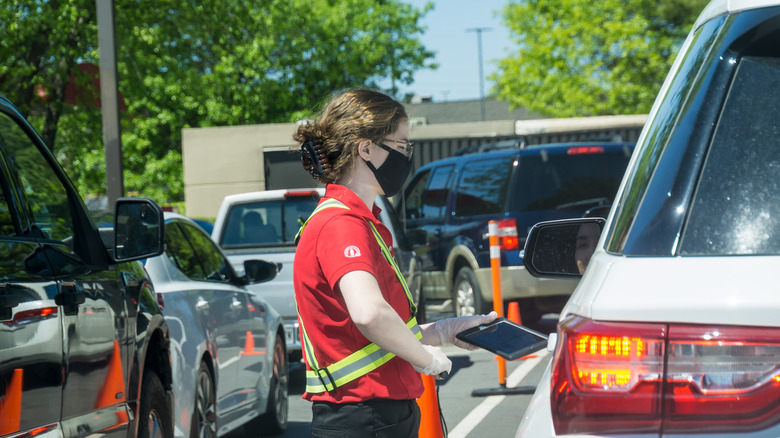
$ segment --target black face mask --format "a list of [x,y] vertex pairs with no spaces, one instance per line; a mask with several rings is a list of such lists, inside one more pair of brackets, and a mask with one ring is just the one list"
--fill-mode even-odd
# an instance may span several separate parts
[[390,197],[396,194],[400,191],[410,172],[412,167],[410,159],[407,156],[395,149],[382,144],[376,144],[390,153],[384,162],[378,169],[369,161],[365,162],[373,173],[376,179],[386,196]]

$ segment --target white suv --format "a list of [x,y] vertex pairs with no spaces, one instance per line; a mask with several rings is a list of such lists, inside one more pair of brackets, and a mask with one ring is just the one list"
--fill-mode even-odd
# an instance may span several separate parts
[[606,223],[596,218],[540,223],[529,233],[525,255],[526,268],[539,277],[580,276],[573,263],[576,230],[585,222],[603,223],[603,231],[584,275],[560,316],[554,354],[519,427],[517,437],[542,437],[584,434],[591,436],[671,437],[694,436],[780,437],[780,148],[780,2],[715,0],[705,8],[684,44],[655,102]]

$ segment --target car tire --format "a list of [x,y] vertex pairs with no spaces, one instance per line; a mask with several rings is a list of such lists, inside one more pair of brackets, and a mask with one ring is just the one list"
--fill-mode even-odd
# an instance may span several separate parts
[[209,367],[205,362],[201,362],[199,369],[196,376],[195,391],[195,397],[191,422],[190,433],[190,438],[217,438],[216,393],[216,388],[213,376]]
[[284,349],[285,341],[280,335],[277,335],[274,346],[273,355],[272,376],[269,388],[269,392],[267,405],[265,413],[250,422],[246,424],[245,431],[250,435],[276,435],[284,433],[287,427],[289,407],[288,398],[288,388],[289,380],[287,356]]
[[463,316],[467,316],[486,313],[488,305],[482,298],[480,286],[472,269],[468,267],[462,267],[457,273],[453,286],[452,294],[453,298],[454,312],[456,317]]
[[164,388],[157,374],[151,371],[147,371],[143,373],[141,396],[138,420],[138,438],[173,438],[173,418],[170,405]]

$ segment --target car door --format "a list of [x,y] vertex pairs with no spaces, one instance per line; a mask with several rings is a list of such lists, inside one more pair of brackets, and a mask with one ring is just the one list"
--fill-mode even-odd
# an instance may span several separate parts
[[[118,271],[87,265],[76,254],[78,227],[82,225],[75,216],[74,197],[63,178],[38,150],[38,146],[19,125],[9,118],[0,115],[0,128],[5,169],[5,187],[11,195],[20,242],[15,245],[8,243],[13,252],[32,250],[20,262],[15,272],[24,271],[31,281],[7,283],[5,287],[26,292],[29,297],[39,297],[35,301],[25,298],[27,304],[19,305],[12,326],[27,325],[21,330],[16,330],[18,337],[25,331],[32,332],[24,348],[31,348],[27,359],[42,356],[41,364],[51,371],[44,375],[31,371],[22,380],[24,386],[37,387],[42,381],[47,393],[44,397],[40,392],[28,398],[22,397],[22,405],[31,402],[47,406],[59,401],[60,419],[64,436],[82,436],[100,432],[102,436],[127,434],[128,418],[126,414],[124,360],[126,349],[126,311],[122,284]],[[30,410],[34,418],[54,419],[53,414],[42,415],[38,409]],[[53,394],[55,386],[59,387],[59,394]],[[9,387],[15,384],[12,376]],[[15,367],[12,375],[18,375]],[[55,371],[55,361],[59,362]]]
[[[55,427],[60,418],[63,377],[61,314],[55,300],[58,289],[57,282],[26,270],[25,262],[30,255],[40,251],[40,245],[29,236],[30,228],[20,211],[20,205],[16,202],[7,165],[8,160],[4,141],[0,141],[0,436],[37,428],[45,430]],[[5,114],[0,114],[0,118],[6,118]]]

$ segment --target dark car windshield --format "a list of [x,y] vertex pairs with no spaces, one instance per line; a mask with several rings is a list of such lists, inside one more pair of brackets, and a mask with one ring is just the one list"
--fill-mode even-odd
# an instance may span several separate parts
[[275,200],[262,201],[235,205],[230,210],[227,216],[225,229],[220,241],[220,245],[225,248],[232,248],[254,246],[267,246],[294,245],[294,239],[302,222],[306,220],[319,202],[319,194],[310,196],[298,196]]
[[530,211],[580,209],[584,210],[594,206],[610,204],[613,200],[630,158],[630,150],[598,152],[596,148],[595,152],[564,154],[545,154],[522,156],[519,163],[518,174],[514,191],[515,195],[511,207],[511,211]]

